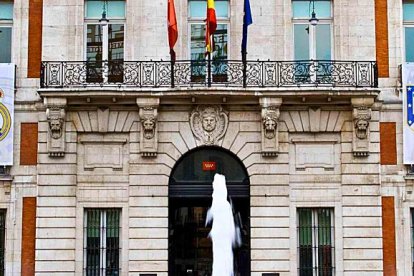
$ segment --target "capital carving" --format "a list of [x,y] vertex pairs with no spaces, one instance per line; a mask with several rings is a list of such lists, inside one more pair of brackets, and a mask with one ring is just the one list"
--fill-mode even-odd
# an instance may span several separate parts
[[154,157],[157,155],[158,145],[158,128],[157,124],[158,114],[159,98],[140,98],[136,100],[139,107],[139,115],[141,124],[140,139],[140,151],[142,156],[147,157]]
[[273,156],[277,156],[279,151],[278,128],[278,122],[280,114],[280,108],[282,101],[280,98],[261,98],[260,103],[262,107],[261,114],[262,122],[261,126],[262,138],[262,155],[269,157]]
[[63,157],[65,154],[65,118],[66,114],[65,110],[66,106],[66,99],[52,99],[45,100],[46,108],[46,116],[48,124],[48,132],[47,143],[48,155],[51,157]]
[[228,113],[219,105],[197,105],[192,111],[190,115],[190,123],[191,129],[194,135],[202,144],[207,145],[215,145],[219,140],[223,138],[227,130],[228,126]]
[[370,123],[372,111],[370,110],[374,100],[361,98],[362,99],[352,99],[353,109],[353,155],[359,157],[368,156],[370,149]]

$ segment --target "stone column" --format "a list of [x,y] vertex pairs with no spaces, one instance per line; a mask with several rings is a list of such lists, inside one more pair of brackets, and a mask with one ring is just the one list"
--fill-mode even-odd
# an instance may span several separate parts
[[261,126],[262,146],[262,156],[277,156],[279,151],[278,126],[278,121],[280,114],[280,107],[282,103],[282,98],[263,97],[258,100],[262,108],[261,114],[262,120]]
[[371,107],[374,102],[374,98],[352,98],[351,102],[353,109],[353,121],[354,125],[353,130],[353,155],[361,157],[368,156],[370,149],[370,129],[371,112],[372,114]]
[[48,151],[48,155],[51,157],[63,157],[65,154],[65,110],[67,103],[66,98],[45,98],[44,103],[46,107],[46,114],[48,125],[47,147]]
[[143,157],[154,157],[157,155],[158,143],[158,131],[157,127],[158,109],[160,101],[160,98],[145,97],[137,98],[136,101],[139,108],[139,115],[141,123],[140,140],[140,152]]

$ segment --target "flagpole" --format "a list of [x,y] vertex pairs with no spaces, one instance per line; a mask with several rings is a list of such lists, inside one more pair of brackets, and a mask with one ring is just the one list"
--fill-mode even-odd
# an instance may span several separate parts
[[175,58],[175,53],[173,49],[170,49],[170,57],[171,71],[170,75],[171,81],[171,87],[174,88],[175,86],[174,72]]
[[208,87],[211,87],[211,53],[209,50],[208,55],[208,73],[207,71],[208,75],[207,79],[208,83]]
[[243,88],[246,88],[247,84],[247,53],[244,49],[242,52],[243,74]]

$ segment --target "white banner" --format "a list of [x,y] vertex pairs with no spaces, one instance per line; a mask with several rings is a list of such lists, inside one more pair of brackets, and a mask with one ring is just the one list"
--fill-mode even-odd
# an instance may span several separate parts
[[15,69],[15,64],[0,64],[0,166],[13,165],[13,136],[14,114],[14,103]]
[[402,68],[403,84],[403,160],[404,164],[414,164],[414,108],[413,104],[414,96],[414,63],[405,63]]

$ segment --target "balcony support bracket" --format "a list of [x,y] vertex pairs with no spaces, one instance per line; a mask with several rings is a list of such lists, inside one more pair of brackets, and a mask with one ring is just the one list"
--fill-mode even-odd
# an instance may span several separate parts
[[65,153],[65,120],[66,114],[65,110],[67,105],[67,101],[66,98],[53,98],[47,97],[43,100],[46,107],[46,116],[48,124],[47,149],[49,157],[64,157]]
[[369,155],[370,149],[370,127],[371,115],[372,111],[371,108],[374,103],[374,98],[352,98],[351,102],[353,110],[353,155],[356,157],[365,157]]
[[278,125],[279,121],[280,111],[280,107],[282,103],[282,98],[264,97],[259,100],[261,107],[261,114],[262,122],[261,126],[262,146],[262,155],[266,157],[274,157],[278,155],[279,149]]
[[158,121],[157,123],[158,115],[158,111],[160,100],[159,98],[151,97],[141,97],[136,99],[137,104],[139,109],[139,115],[141,124],[140,139],[140,152],[143,157],[156,157],[158,148]]

